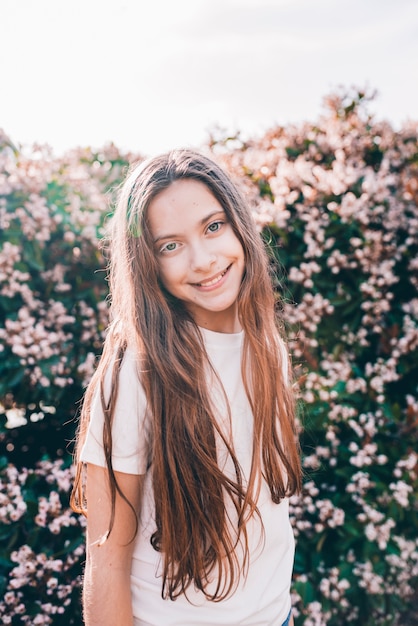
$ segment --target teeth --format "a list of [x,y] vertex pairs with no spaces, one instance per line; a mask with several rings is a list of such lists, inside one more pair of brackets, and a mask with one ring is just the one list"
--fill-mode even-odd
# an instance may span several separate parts
[[217,277],[212,280],[207,282],[199,283],[199,286],[203,286],[205,287],[214,285],[222,279],[226,272],[226,270],[223,272]]

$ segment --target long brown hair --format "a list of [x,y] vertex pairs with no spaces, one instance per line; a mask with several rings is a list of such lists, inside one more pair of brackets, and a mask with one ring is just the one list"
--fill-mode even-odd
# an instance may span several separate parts
[[[178,150],[151,159],[133,168],[123,186],[110,227],[110,260],[109,272],[112,320],[99,366],[86,392],[79,428],[76,456],[77,474],[72,496],[72,505],[75,510],[86,513],[79,456],[87,431],[91,399],[98,385],[102,388],[104,375],[113,359],[112,393],[109,399],[102,398],[105,421],[103,438],[114,512],[115,493],[119,490],[112,467],[112,445],[111,428],[117,391],[119,367],[127,344],[135,345],[141,357],[140,381],[145,391],[152,421],[153,440],[151,462],[156,514],[156,529],[151,538],[152,546],[163,554],[163,596],[175,599],[192,584],[212,600],[218,601],[230,594],[248,563],[247,520],[258,512],[256,504],[260,478],[266,479],[274,503],[300,490],[301,481],[300,457],[295,424],[294,396],[283,371],[288,370],[278,326],[268,257],[243,197],[222,169],[209,158],[190,150]],[[244,334],[242,369],[244,384],[254,416],[254,436],[251,473],[245,482],[231,442],[226,441],[215,417],[207,382],[208,359],[200,332],[183,303],[168,293],[160,283],[158,266],[147,218],[147,208],[153,199],[175,181],[184,178],[202,182],[221,205],[245,253],[245,270],[238,299],[238,311]],[[222,473],[217,463],[216,436],[222,437],[235,468],[234,480]],[[231,532],[227,509],[228,503],[234,505],[239,527]],[[244,547],[244,563],[239,563],[236,555],[237,537]],[[209,577],[217,579],[214,591],[207,591]]]

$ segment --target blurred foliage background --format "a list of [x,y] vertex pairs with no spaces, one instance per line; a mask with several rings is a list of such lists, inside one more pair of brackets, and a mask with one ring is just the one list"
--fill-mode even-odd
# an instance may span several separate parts
[[[416,624],[418,569],[418,454],[418,357],[418,124],[411,123],[399,130],[369,115],[370,95],[358,90],[343,90],[325,98],[323,115],[314,123],[272,128],[261,137],[247,141],[215,130],[203,150],[223,165],[245,192],[276,269],[277,300],[287,327],[301,405],[300,426],[306,479],[301,497],[291,499],[291,512],[297,543],[293,590],[296,626],[316,626]],[[29,154],[20,152],[3,132],[0,136],[0,582],[0,614],[4,624],[50,624],[67,626],[80,623],[80,580],[84,556],[84,521],[70,511],[68,501],[72,478],[71,451],[80,401],[101,349],[107,321],[106,262],[98,245],[118,187],[129,165],[143,156],[122,153],[112,144],[100,150],[77,149],[57,159],[46,147],[34,146]]]

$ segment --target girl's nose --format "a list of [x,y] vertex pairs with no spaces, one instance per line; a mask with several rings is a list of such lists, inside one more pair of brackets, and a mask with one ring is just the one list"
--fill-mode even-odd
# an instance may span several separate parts
[[195,245],[191,248],[190,263],[190,267],[193,271],[200,272],[204,272],[211,268],[211,266],[215,263],[216,259],[216,254],[207,246],[201,242]]

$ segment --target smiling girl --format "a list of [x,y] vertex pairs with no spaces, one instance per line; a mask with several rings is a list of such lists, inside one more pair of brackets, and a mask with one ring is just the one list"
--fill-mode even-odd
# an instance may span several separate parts
[[268,258],[245,201],[223,170],[208,158],[189,150],[180,150],[148,160],[132,170],[122,189],[110,229],[110,283],[112,319],[99,365],[85,395],[77,443],[77,473],[72,500],[73,507],[87,516],[87,556],[84,583],[84,613],[86,626],[233,626],[279,626],[291,624],[290,588],[295,544],[289,521],[288,497],[300,490],[301,474],[287,352],[278,328]]

